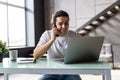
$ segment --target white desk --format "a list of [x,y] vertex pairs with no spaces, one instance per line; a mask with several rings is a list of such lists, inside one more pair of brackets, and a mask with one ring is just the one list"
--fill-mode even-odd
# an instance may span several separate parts
[[48,61],[45,59],[40,59],[36,61],[38,62],[34,63],[20,64],[18,64],[15,62],[9,60],[9,58],[4,58],[3,61],[3,63],[0,63],[0,73],[4,73],[5,75],[4,80],[8,80],[9,76],[8,78],[8,74],[17,73],[23,74],[22,73],[26,74],[24,73],[29,74],[27,73],[32,74],[94,74],[101,75],[102,73],[103,77],[103,80],[111,80],[111,73],[110,69],[111,69],[108,63],[102,62],[87,63],[73,64],[65,64],[59,63],[55,61],[52,60]]

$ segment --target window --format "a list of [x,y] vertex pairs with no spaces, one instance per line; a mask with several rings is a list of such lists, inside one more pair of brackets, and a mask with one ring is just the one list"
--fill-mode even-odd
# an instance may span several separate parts
[[23,46],[27,45],[26,44],[26,31],[25,24],[26,26],[25,21],[25,0],[0,0],[0,40],[2,40],[6,42],[8,43],[6,44],[10,47]]

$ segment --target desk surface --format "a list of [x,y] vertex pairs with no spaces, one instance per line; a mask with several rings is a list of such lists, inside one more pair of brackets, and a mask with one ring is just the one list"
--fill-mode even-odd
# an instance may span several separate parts
[[27,69],[31,68],[29,69],[33,68],[34,70],[34,68],[38,69],[36,68],[41,69],[92,69],[90,70],[94,69],[92,70],[97,69],[110,69],[110,67],[108,63],[104,62],[100,61],[102,62],[93,62],[85,63],[71,64],[66,64],[62,63],[52,60],[47,61],[46,59],[42,58],[38,59],[36,63],[29,63],[19,64],[14,61],[10,61],[9,58],[4,58],[3,61],[3,63],[0,63],[0,69],[7,68],[7,69],[10,68],[14,69],[15,68],[20,69],[20,68],[24,69],[28,68]]
[[24,73],[35,74],[100,74],[104,75],[103,78],[105,80],[111,80],[111,74],[110,69],[111,69],[108,63],[104,62],[98,62],[86,63],[70,64],[65,64],[58,62],[54,60],[49,60],[49,61],[45,59],[38,59],[36,63],[30,63],[22,64],[18,64],[17,62],[9,60],[9,58],[4,58],[3,61],[3,63],[0,63],[0,73],[4,73],[5,74],[4,79],[4,80],[8,80],[8,74],[10,74],[14,73],[14,74],[18,73],[22,73],[26,74]]

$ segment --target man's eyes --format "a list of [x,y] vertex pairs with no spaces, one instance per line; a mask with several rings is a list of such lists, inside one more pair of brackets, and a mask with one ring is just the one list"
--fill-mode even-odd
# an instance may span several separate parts
[[70,23],[65,23],[65,25],[68,25]]
[[[60,24],[58,25],[63,25],[64,23],[58,23]],[[67,24],[68,26],[68,23],[65,23],[66,26]]]
[[59,23],[59,25],[62,25],[62,23]]

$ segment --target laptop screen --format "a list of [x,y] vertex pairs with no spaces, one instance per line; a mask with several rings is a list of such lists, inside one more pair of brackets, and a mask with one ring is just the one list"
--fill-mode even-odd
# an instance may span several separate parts
[[97,61],[99,58],[100,52],[103,44],[104,38],[105,37],[71,37],[68,42],[67,52],[66,52],[64,60],[64,63],[75,63],[82,62]]

